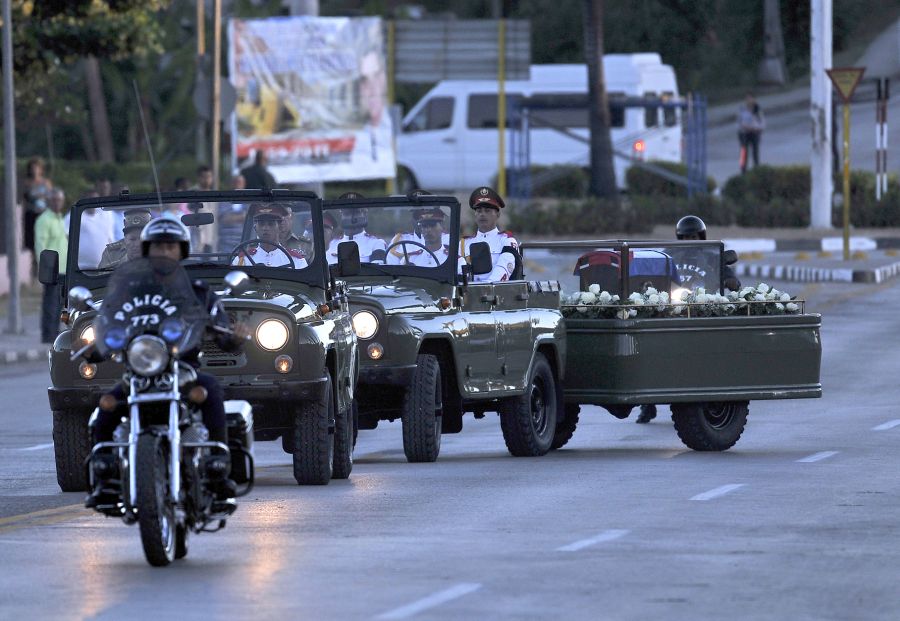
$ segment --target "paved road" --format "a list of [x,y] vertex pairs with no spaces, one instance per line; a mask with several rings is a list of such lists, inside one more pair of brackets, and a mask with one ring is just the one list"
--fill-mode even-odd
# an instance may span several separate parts
[[[809,107],[766,114],[767,127],[761,138],[760,163],[775,165],[787,165],[792,164],[809,165],[811,142],[811,125]],[[851,111],[851,168],[874,172],[875,154],[875,101],[866,101],[853,105]],[[732,176],[739,172],[738,158],[739,148],[735,123],[710,128],[708,134],[708,174],[715,178],[720,187]],[[888,157],[888,173],[895,174],[900,170],[900,160],[895,155],[896,145],[900,144],[900,125],[897,121],[900,116],[900,98],[895,97],[890,100],[888,108],[888,143],[890,150]],[[838,106],[837,113],[838,126],[835,138],[840,145],[842,128],[842,109]],[[838,177],[835,185],[841,183]]]
[[540,459],[515,459],[506,454],[496,417],[467,422],[463,434],[446,436],[438,464],[405,464],[397,424],[362,433],[352,478],[321,488],[296,487],[287,458],[274,443],[259,444],[259,484],[222,533],[193,538],[190,556],[166,569],[149,568],[142,557],[137,529],[77,509],[78,495],[56,492],[42,365],[0,372],[0,392],[6,401],[0,419],[0,618],[177,618],[447,619],[474,618],[657,619],[894,619],[900,606],[900,547],[896,535],[900,425],[895,386],[900,370],[896,321],[900,287],[814,284],[799,291],[824,313],[823,400],[753,402],[746,434],[733,450],[719,454],[694,453],[681,445],[664,411],[655,423],[641,427],[589,407],[569,447]]

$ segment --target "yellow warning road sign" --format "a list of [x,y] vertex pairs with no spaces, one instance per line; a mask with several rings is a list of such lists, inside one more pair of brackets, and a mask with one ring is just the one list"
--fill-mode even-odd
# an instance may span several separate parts
[[861,68],[835,68],[826,70],[826,72],[836,88],[845,103],[849,102],[865,71],[865,67]]

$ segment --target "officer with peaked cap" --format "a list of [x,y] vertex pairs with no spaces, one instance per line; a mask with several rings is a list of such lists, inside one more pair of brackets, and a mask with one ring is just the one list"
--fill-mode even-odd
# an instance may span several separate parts
[[246,247],[234,258],[233,265],[245,266],[262,265],[273,267],[289,266],[299,269],[307,267],[307,262],[302,252],[297,249],[286,249],[287,253],[280,249],[280,226],[283,219],[287,217],[288,207],[284,205],[275,203],[271,204],[258,203],[250,205],[250,211],[253,215],[253,219],[256,236],[261,243]]
[[[327,252],[327,259],[329,264],[336,264],[338,260],[338,245],[343,242],[353,241],[358,245],[360,262],[372,262],[373,252],[385,250],[387,245],[384,240],[367,232],[366,228],[368,224],[367,210],[360,207],[346,207],[341,210],[341,227],[344,234],[340,237],[336,237],[330,242]],[[338,200],[349,200],[364,199],[364,196],[356,192],[347,192],[338,197]]]
[[140,235],[143,228],[151,219],[151,212],[147,209],[127,209],[123,215],[123,239],[108,244],[102,254],[98,269],[113,269],[126,262],[141,257]]
[[469,199],[469,207],[475,211],[476,231],[474,235],[463,237],[460,241],[460,266],[470,262],[470,248],[473,243],[485,242],[490,245],[493,267],[491,273],[474,275],[474,282],[495,282],[509,280],[514,273],[518,255],[518,242],[509,232],[500,230],[497,225],[505,203],[500,195],[490,187],[482,186],[473,191]]
[[[405,241],[414,241],[416,244],[402,244],[396,248],[403,248],[399,259],[393,258],[393,248],[388,257],[388,264],[415,265],[425,267],[435,267],[443,264],[449,256],[449,245],[445,244],[444,222],[447,215],[437,206],[414,210],[414,215],[417,238]],[[436,256],[438,263],[434,263]],[[428,249],[423,249],[421,245]]]

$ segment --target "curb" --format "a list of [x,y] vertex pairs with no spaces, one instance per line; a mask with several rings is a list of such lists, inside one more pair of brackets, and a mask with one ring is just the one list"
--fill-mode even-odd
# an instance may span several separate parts
[[863,283],[875,284],[883,282],[900,275],[900,261],[876,268],[860,269],[838,268],[824,268],[790,265],[756,265],[739,263],[735,266],[737,275],[765,279],[772,279],[799,282],[830,282]]
[[[745,238],[723,239],[726,248],[741,252],[781,252],[808,251],[837,252],[843,250],[843,237],[826,237],[819,239],[789,239]],[[862,251],[875,250],[900,249],[900,238],[851,237],[849,241],[850,251]]]
[[47,357],[47,349],[37,348],[22,349],[24,350],[6,351],[0,356],[0,366],[10,365],[20,363],[38,361]]

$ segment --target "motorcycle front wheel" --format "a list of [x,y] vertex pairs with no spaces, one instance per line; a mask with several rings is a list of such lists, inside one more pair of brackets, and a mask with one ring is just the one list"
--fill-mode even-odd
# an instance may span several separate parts
[[137,506],[138,520],[143,548],[147,561],[154,566],[166,566],[175,558],[176,548],[176,532],[177,528],[173,503],[169,497],[169,448],[165,437],[144,433],[138,438],[137,459]]

